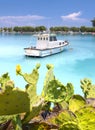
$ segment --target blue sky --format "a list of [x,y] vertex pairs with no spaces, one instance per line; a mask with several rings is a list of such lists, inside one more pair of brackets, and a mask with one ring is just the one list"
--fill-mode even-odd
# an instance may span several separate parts
[[92,26],[91,20],[95,17],[95,0],[0,0],[0,27],[9,26],[7,27],[16,26],[38,26],[43,25],[47,27],[56,26],[74,26],[78,27],[83,26]]

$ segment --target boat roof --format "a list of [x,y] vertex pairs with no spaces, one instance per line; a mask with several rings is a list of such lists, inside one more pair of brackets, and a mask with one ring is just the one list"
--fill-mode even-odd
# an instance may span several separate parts
[[47,37],[52,36],[56,36],[56,34],[52,34],[46,33],[48,34],[38,34],[38,38],[40,36],[46,37],[47,35]]

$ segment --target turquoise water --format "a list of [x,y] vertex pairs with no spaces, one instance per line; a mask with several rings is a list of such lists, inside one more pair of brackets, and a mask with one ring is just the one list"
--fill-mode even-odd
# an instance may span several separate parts
[[0,34],[0,75],[2,75],[4,73],[9,72],[9,74],[11,78],[15,83],[16,87],[19,87],[23,89],[25,85],[25,81],[20,76],[16,76],[15,69],[16,65],[19,64],[22,66],[23,73],[24,72],[30,73],[37,63],[41,63],[41,68],[40,66],[39,73],[40,75],[37,87],[37,92],[40,93],[42,89],[43,85],[43,80],[44,80],[47,69],[46,68],[46,64],[51,63],[49,64],[54,64],[54,71],[56,78],[60,80],[62,83],[66,85],[69,81],[70,82],[74,85],[75,93],[78,94],[82,94],[82,92],[80,88],[80,80],[84,78],[90,78],[92,81],[94,85],[95,81],[95,36],[91,35],[58,35],[57,38],[60,39],[64,39],[69,41],[70,42],[70,46],[66,50],[61,53],[47,57],[42,58],[26,57],[24,56],[24,52],[23,48],[29,46],[31,46],[31,44],[35,45],[36,41],[36,38],[31,35],[27,35],[17,34],[16,35],[10,34],[11,35],[5,34]]

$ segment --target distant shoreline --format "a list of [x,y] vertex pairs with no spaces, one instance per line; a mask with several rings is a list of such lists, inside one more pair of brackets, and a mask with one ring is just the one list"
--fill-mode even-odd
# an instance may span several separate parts
[[[95,32],[76,32],[70,31],[66,32],[62,31],[55,31],[57,32],[54,31],[50,33],[65,35],[95,35]],[[14,32],[0,32],[0,34],[26,34],[29,35],[27,34],[32,35],[38,34],[43,32],[16,32],[12,31]]]

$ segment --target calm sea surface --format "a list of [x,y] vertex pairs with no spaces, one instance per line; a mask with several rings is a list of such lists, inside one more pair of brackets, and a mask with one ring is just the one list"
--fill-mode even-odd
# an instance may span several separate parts
[[16,75],[15,70],[17,64],[20,64],[22,68],[22,71],[25,72],[30,73],[37,63],[40,63],[41,65],[39,72],[40,75],[37,87],[37,92],[40,93],[43,87],[43,82],[47,71],[46,66],[46,64],[51,63],[49,64],[54,64],[54,73],[57,79],[58,79],[65,85],[69,82],[70,82],[74,85],[75,93],[76,94],[82,94],[82,92],[80,86],[80,80],[84,78],[90,78],[92,81],[94,85],[95,83],[95,36],[91,35],[58,35],[57,38],[60,39],[64,39],[69,41],[70,43],[70,45],[67,50],[66,50],[61,53],[43,58],[25,57],[23,48],[28,46],[35,45],[36,41],[36,39],[34,36],[30,35],[14,34],[16,35],[10,34],[0,34],[0,75],[5,74],[3,73],[9,72],[9,74],[12,80],[14,80],[15,84],[15,86],[24,89],[26,83],[25,82],[22,77]]

